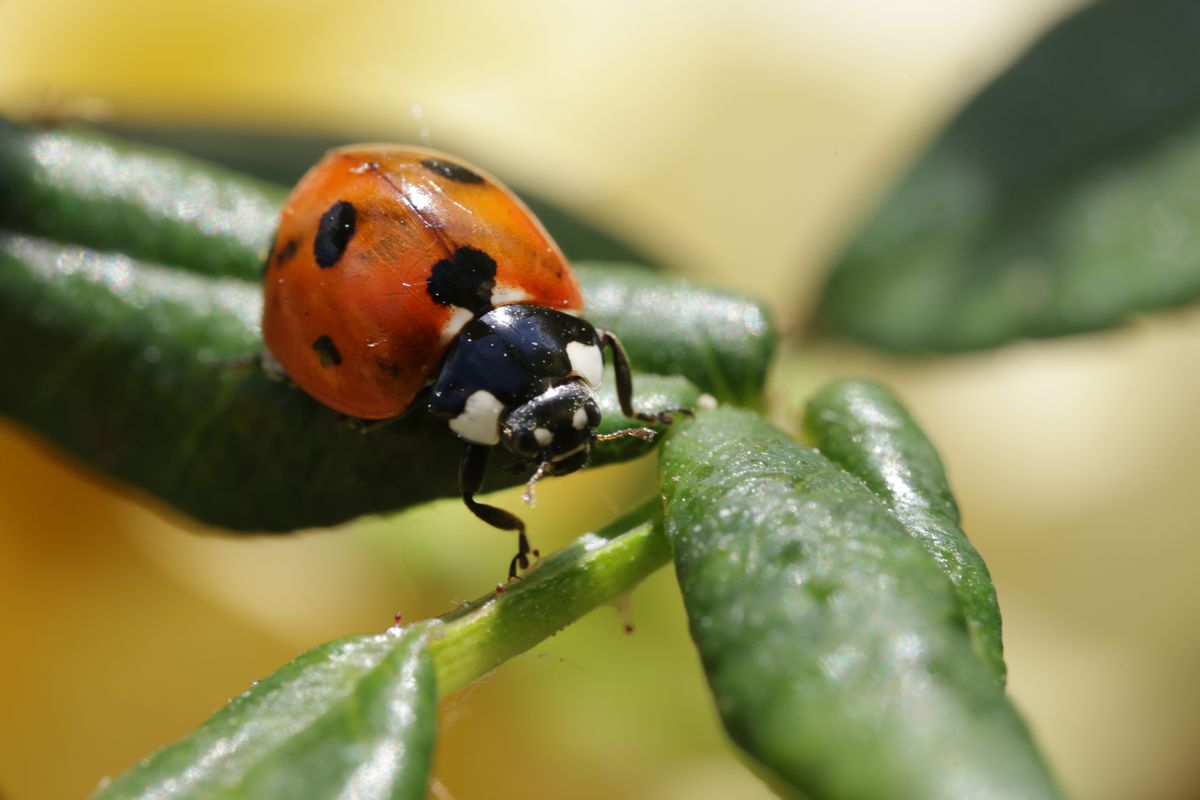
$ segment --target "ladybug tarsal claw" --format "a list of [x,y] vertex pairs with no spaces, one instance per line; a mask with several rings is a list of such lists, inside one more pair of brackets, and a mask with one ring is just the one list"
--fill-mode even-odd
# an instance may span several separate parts
[[530,546],[527,535],[522,529],[518,534],[518,553],[514,556],[510,562],[508,577],[509,582],[520,579],[519,571],[528,570],[530,567],[530,562],[528,557],[531,553],[538,558],[538,551]]
[[382,429],[393,423],[398,418],[393,418],[377,420],[364,419],[351,416],[345,417],[347,426],[352,430],[364,434],[371,433]]

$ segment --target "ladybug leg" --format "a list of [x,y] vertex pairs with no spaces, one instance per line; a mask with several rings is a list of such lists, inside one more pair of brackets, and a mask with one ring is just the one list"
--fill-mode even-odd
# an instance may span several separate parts
[[248,356],[247,358],[255,359],[260,363],[263,370],[267,377],[273,380],[281,382],[290,382],[290,379],[282,364],[272,355],[270,351],[264,348],[257,356]]
[[401,417],[394,417],[383,419],[371,420],[348,416],[345,419],[347,425],[353,430],[363,433],[370,433],[386,427]]
[[466,445],[460,465],[459,480],[460,493],[467,508],[480,519],[492,526],[504,530],[515,530],[518,534],[518,552],[510,562],[508,577],[510,581],[517,577],[518,567],[522,570],[530,568],[529,554],[538,555],[530,546],[523,523],[520,518],[502,509],[489,505],[476,502],[473,497],[481,489],[490,451],[490,446],[470,443]]
[[690,408],[677,408],[654,412],[643,412],[634,410],[632,400],[632,378],[628,356],[618,337],[611,332],[604,330],[597,330],[602,346],[610,348],[616,380],[617,397],[623,413],[627,418],[636,419],[643,422],[667,424],[673,423],[673,414],[694,415]]

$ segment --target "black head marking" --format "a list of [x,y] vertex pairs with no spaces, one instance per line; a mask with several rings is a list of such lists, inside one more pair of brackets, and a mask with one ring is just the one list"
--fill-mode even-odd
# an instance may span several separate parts
[[331,268],[339,261],[355,232],[356,210],[351,203],[344,201],[337,201],[322,215],[314,242],[314,257],[321,268]]
[[458,164],[438,159],[425,159],[420,162],[422,166],[444,177],[457,182],[468,184],[479,184],[484,183],[483,178],[476,173]]
[[319,359],[322,367],[339,366],[342,362],[341,354],[331,339],[328,335],[323,335],[313,342],[312,348]]
[[477,316],[485,313],[491,309],[491,296],[495,286],[496,262],[485,252],[469,247],[459,247],[450,258],[441,260],[434,264],[427,282],[427,291],[433,300],[442,305],[466,308]]

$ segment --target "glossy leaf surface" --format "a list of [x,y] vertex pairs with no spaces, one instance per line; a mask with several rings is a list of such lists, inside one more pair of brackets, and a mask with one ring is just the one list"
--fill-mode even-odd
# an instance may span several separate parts
[[[363,514],[400,508],[456,493],[461,441],[422,413],[411,413],[395,423],[364,433],[293,386],[270,378],[258,364],[260,287],[232,278],[216,278],[21,236],[0,237],[0,336],[23,344],[13,352],[0,393],[0,410],[41,433],[75,456],[206,523],[235,529],[277,531],[336,524]],[[634,380],[636,405],[647,408],[693,406],[699,392],[682,378],[639,374]],[[646,452],[651,445],[626,439],[594,450],[597,465]],[[601,396],[605,433],[633,424],[619,414],[614,397]],[[496,469],[486,487],[510,486],[523,478]]]
[[932,444],[901,403],[887,389],[869,380],[841,380],[824,387],[809,401],[804,418],[804,430],[808,441],[829,459],[857,477],[882,498],[905,528],[924,546],[955,586],[977,653],[1003,686],[1006,674],[1001,635],[1001,618],[996,595],[987,567],[962,530],[958,507],[946,478],[944,466]]
[[1025,728],[989,669],[976,656],[953,584],[886,505],[863,482],[813,450],[799,445],[752,413],[728,408],[703,414],[671,435],[662,451],[664,519],[692,633],[727,731],[736,743],[779,780],[812,798],[866,798],[1058,797],[1057,792]]
[[252,798],[347,797],[396,800],[426,797],[435,736],[438,693],[433,663],[426,648],[428,627],[417,626],[373,636],[357,636],[323,645],[301,655],[230,702],[193,733],[153,755],[99,791],[96,800],[125,800],[135,798]]

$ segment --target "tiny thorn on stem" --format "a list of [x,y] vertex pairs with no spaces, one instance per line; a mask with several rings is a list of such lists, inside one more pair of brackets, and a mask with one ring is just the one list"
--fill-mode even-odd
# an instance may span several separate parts
[[634,633],[635,627],[632,616],[632,589],[614,598],[611,602],[611,604],[618,614],[622,622],[625,633],[630,634]]

